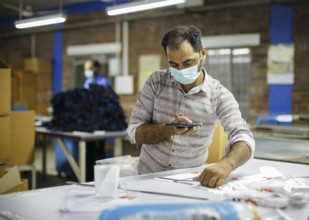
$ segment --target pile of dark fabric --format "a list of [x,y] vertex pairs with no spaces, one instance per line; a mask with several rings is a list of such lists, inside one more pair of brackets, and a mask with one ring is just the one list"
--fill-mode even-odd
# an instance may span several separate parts
[[98,130],[114,131],[119,130],[125,130],[127,126],[124,113],[119,103],[119,98],[112,89],[99,86],[91,89],[80,89],[78,88],[58,93],[53,97],[51,101],[53,109],[52,120],[46,127],[52,130],[63,131],[79,131],[92,132]]

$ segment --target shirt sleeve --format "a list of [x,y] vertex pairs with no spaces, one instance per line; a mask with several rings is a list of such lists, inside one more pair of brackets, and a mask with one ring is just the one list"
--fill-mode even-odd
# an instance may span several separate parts
[[89,89],[89,85],[91,81],[91,79],[87,79],[84,83],[83,87],[86,89]]
[[229,152],[234,143],[241,141],[245,142],[249,146],[251,153],[251,159],[254,155],[255,149],[255,141],[252,133],[247,126],[246,121],[242,118],[238,103],[230,91],[229,91],[220,84],[217,100],[217,107],[216,111],[219,118],[220,119],[225,131],[228,135],[229,141],[225,149],[225,155]]
[[108,80],[104,75],[100,75],[96,78],[95,79],[94,83],[98,85],[100,85],[104,87],[110,87],[110,85]]
[[158,80],[156,80],[156,78],[155,74],[152,74],[148,79],[143,87],[139,93],[136,104],[135,105],[133,109],[128,127],[126,133],[127,131],[127,136],[129,140],[132,144],[136,143],[135,137],[136,129],[140,126],[145,123],[151,123],[152,121],[152,116],[154,104],[155,94],[157,84]]
[[237,134],[230,140],[225,148],[224,155],[226,155],[231,149],[234,143],[239,142],[241,141],[246,143],[249,146],[251,153],[250,157],[252,158],[254,157],[255,147],[255,141],[252,136],[245,134]]

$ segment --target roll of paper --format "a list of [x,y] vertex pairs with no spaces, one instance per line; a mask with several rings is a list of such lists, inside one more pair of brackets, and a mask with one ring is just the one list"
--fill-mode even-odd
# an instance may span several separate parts
[[104,197],[113,197],[116,192],[118,187],[119,173],[119,166],[111,165],[95,165],[94,167],[95,181],[95,191],[97,196]]

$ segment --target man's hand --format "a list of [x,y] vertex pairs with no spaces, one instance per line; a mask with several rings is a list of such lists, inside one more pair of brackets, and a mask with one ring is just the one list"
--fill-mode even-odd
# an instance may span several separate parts
[[218,187],[224,184],[229,176],[233,169],[232,165],[231,165],[226,161],[221,161],[217,163],[204,169],[202,173],[197,177],[196,177],[193,179],[198,181],[203,185],[209,187]]
[[[200,126],[195,126],[191,128],[179,128],[170,126],[166,126],[167,121],[166,123],[154,124],[150,124],[146,123],[140,126],[136,129],[135,139],[137,144],[149,144],[157,142],[165,138],[175,135],[187,135],[187,136],[191,135],[197,131],[203,123],[200,123]],[[188,118],[184,116],[176,116],[176,117],[172,122],[178,123],[176,122],[192,123],[192,121]]]
[[232,148],[231,146],[231,151],[221,160],[217,163],[204,169],[204,170],[202,174],[195,178],[193,179],[198,181],[203,185],[209,187],[218,187],[224,184],[232,171],[236,168],[244,163],[250,158],[250,154],[251,154],[249,146],[244,142],[240,141],[233,144]]
[[[180,128],[174,127],[175,133],[175,134],[180,135],[184,135],[189,136],[193,134],[201,127],[202,123],[201,122],[199,126],[195,126],[191,128]],[[178,123],[176,122],[192,123],[192,121],[188,118],[184,116],[177,116],[173,122]]]

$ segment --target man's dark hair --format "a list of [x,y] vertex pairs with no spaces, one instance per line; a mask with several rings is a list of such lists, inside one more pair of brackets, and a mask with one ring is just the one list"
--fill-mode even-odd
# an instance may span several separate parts
[[166,51],[167,47],[174,49],[179,49],[180,45],[185,41],[188,41],[192,46],[195,52],[199,52],[202,48],[201,35],[201,31],[196,27],[192,25],[179,25],[172,28],[165,33],[162,40],[161,44],[163,47],[166,55]]
[[101,66],[101,64],[96,60],[91,60],[91,61],[93,65],[93,67],[95,67],[99,69]]

